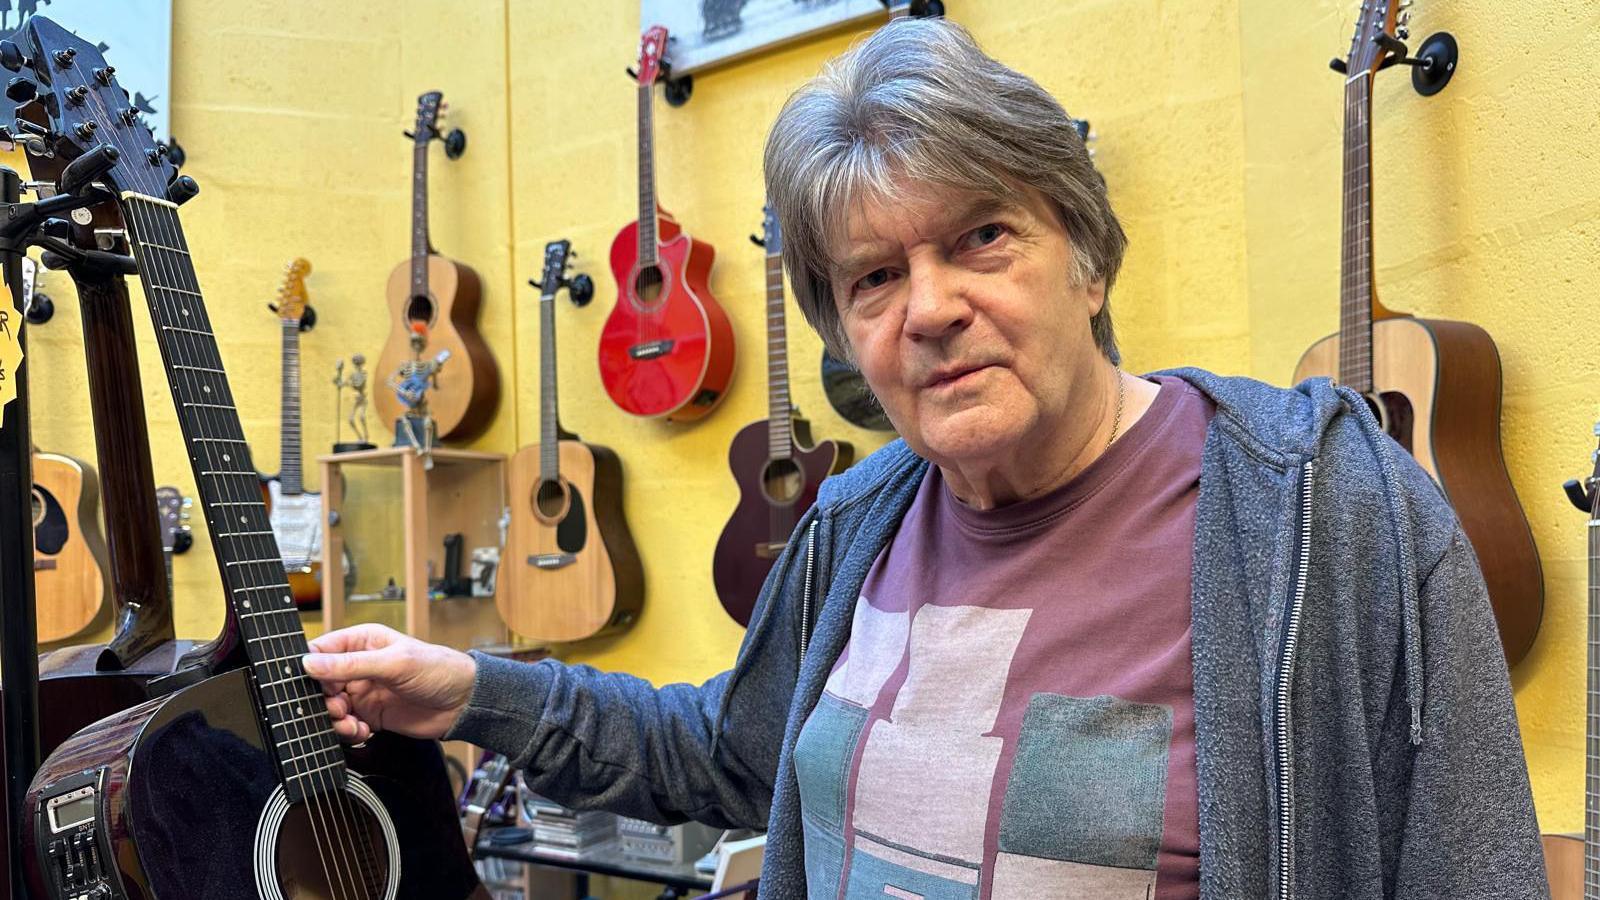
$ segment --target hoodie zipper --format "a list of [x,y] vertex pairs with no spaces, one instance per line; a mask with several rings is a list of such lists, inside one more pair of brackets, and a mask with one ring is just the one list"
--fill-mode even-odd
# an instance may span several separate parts
[[1307,587],[1312,505],[1312,461],[1307,461],[1302,467],[1299,525],[1296,541],[1297,571],[1293,595],[1288,612],[1285,634],[1277,675],[1274,718],[1277,767],[1278,845],[1278,900],[1292,900],[1293,828],[1294,824],[1293,757],[1291,725],[1292,682],[1301,616]]
[[811,632],[815,563],[815,533],[818,523],[814,518],[807,528],[807,544],[803,587],[801,617],[800,648],[799,668],[803,665],[809,644]]

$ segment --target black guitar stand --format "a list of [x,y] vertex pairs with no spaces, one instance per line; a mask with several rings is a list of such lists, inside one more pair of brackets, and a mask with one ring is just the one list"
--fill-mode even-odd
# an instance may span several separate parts
[[[31,455],[22,264],[23,253],[31,246],[45,247],[46,256],[88,258],[104,264],[116,255],[79,251],[64,240],[69,223],[57,217],[102,201],[104,195],[90,184],[109,170],[116,158],[116,150],[106,147],[80,157],[63,172],[61,193],[33,202],[21,202],[21,179],[14,170],[0,167],[0,265],[11,294],[10,306],[0,305],[0,329],[12,333],[25,356],[14,372],[0,372],[16,389],[16,398],[5,406],[0,422],[0,518],[0,683],[3,687],[3,705],[7,832],[12,838],[8,846],[9,896],[15,900],[26,898],[24,855],[20,838],[25,794],[42,758],[39,737],[37,627],[34,589]],[[131,257],[116,265],[133,265]]]

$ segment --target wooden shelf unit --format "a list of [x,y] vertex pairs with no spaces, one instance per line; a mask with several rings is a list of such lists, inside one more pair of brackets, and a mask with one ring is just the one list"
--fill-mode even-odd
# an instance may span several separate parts
[[[319,456],[324,511],[322,556],[324,573],[340,573],[347,532],[357,540],[392,540],[391,535],[363,535],[361,523],[341,514],[346,504],[344,467],[387,468],[397,472],[402,502],[404,600],[396,601],[365,601],[361,605],[404,603],[404,631],[419,639],[464,649],[507,642],[509,634],[492,597],[451,597],[429,600],[428,562],[443,574],[444,535],[460,532],[464,538],[462,577],[466,577],[472,548],[500,545],[499,522],[505,506],[506,455],[437,447],[424,457],[408,446]],[[343,577],[323,577],[323,628],[330,630],[351,624]]]

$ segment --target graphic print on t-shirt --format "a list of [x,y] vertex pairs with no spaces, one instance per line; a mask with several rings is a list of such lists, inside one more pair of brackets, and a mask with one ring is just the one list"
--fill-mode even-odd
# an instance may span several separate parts
[[1189,598],[1195,504],[1204,434],[1212,409],[1202,396],[1180,380],[1164,379],[1156,402],[1119,442],[1070,483],[1046,495],[988,511],[964,506],[932,468],[894,538],[872,567],[853,610],[850,638],[801,730],[792,757],[800,791],[808,897],[823,900],[893,897],[920,900],[1015,900],[1037,898],[1112,900],[1193,900],[1198,897],[1198,830]]

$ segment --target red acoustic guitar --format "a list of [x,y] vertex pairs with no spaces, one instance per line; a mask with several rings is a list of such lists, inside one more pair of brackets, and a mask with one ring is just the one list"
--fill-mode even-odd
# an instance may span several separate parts
[[609,259],[620,291],[618,300],[603,329],[599,349],[600,377],[611,399],[626,412],[643,417],[661,417],[678,422],[694,421],[711,411],[723,397],[734,368],[734,339],[728,317],[709,292],[708,283],[715,248],[686,234],[668,212],[658,208],[654,185],[652,129],[653,86],[663,69],[662,57],[667,43],[667,28],[653,25],[642,37],[638,74],[639,219],[621,230],[613,242]]

